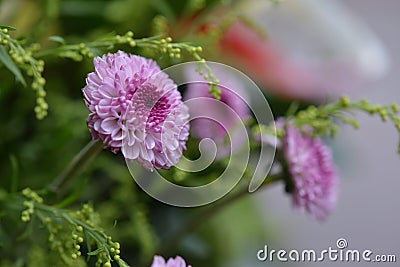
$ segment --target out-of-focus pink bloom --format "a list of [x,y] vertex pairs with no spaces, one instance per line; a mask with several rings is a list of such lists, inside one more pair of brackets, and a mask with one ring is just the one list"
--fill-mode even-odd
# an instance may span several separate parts
[[[217,147],[217,158],[221,158],[226,156],[234,149],[239,148],[243,143],[243,137],[235,132],[235,127],[240,127],[238,118],[243,122],[250,117],[250,112],[247,103],[248,97],[240,82],[232,73],[225,71],[222,64],[220,68],[212,67],[213,72],[220,82],[219,88],[221,91],[220,102],[215,101],[208,91],[210,87],[206,81],[198,82],[204,79],[195,72],[186,71],[187,81],[195,81],[188,84],[188,88],[184,95],[184,100],[194,100],[190,105],[191,107],[190,112],[191,118],[197,118],[191,121],[191,130],[193,135],[199,139],[208,138],[212,139],[215,143]],[[200,98],[209,98],[211,101],[195,101]],[[205,110],[207,114],[210,118],[202,118]],[[231,113],[234,112],[237,117]]]
[[90,111],[87,121],[89,129],[94,140],[101,140],[105,146],[115,153],[121,150],[125,158],[137,160],[147,169],[160,168],[168,168],[177,163],[182,154],[188,135],[189,126],[186,122],[189,116],[187,107],[182,103],[180,94],[175,83],[162,71],[154,61],[138,56],[130,55],[120,51],[114,54],[108,54],[94,59],[95,71],[88,74],[83,91],[85,102]]
[[154,256],[154,258],[151,267],[191,267],[190,265],[186,265],[186,263],[184,259],[179,256],[177,256],[173,259],[174,258],[169,258],[168,261],[164,261],[166,260],[162,257],[160,256]]
[[284,153],[284,157],[290,174],[293,185],[293,203],[296,208],[304,207],[308,213],[319,220],[323,220],[329,215],[336,205],[338,190],[338,178],[336,174],[330,150],[325,145],[320,138],[313,138],[309,135],[301,132],[288,123],[285,128],[285,134],[283,138],[282,147]]

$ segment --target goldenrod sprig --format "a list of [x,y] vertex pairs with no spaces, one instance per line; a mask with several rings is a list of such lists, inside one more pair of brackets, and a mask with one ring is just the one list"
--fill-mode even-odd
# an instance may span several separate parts
[[44,68],[45,62],[32,55],[41,48],[39,44],[33,44],[27,47],[22,46],[22,41],[12,38],[8,32],[15,29],[7,26],[0,26],[0,44],[2,47],[9,55],[13,63],[9,62],[11,68],[15,67],[19,68],[13,71],[19,81],[24,85],[26,85],[24,78],[22,76],[18,76],[19,69],[23,70],[28,76],[32,77],[31,87],[36,93],[36,105],[34,109],[37,119],[43,119],[47,115],[48,105],[45,100],[46,92],[44,88],[46,81],[42,75]]
[[[85,242],[88,250],[88,256],[97,256],[96,266],[111,266],[111,262],[115,262],[122,267],[128,267],[127,263],[120,258],[120,244],[113,241],[111,237],[105,233],[103,229],[99,227],[99,216],[94,211],[91,205],[84,204],[81,210],[75,211],[66,210],[43,204],[43,199],[33,190],[27,188],[22,191],[22,195],[26,198],[23,204],[27,209],[22,211],[21,220],[26,223],[30,221],[31,216],[37,216],[47,230],[49,234],[48,240],[51,248],[59,253],[61,258],[69,265],[73,264],[73,260],[75,260],[82,255],[81,246]],[[92,245],[96,248],[94,251]]]
[[[45,63],[43,59],[52,56],[56,56],[71,59],[75,61],[81,61],[85,58],[92,58],[103,53],[103,50],[110,50],[114,49],[116,45],[128,45],[131,47],[143,47],[155,51],[156,53],[165,54],[174,59],[181,59],[181,52],[185,51],[199,62],[197,70],[210,85],[210,93],[214,98],[219,99],[221,93],[218,87],[219,82],[203,58],[198,54],[202,52],[202,47],[192,45],[188,43],[173,43],[171,37],[166,37],[156,36],[145,38],[133,39],[134,33],[129,31],[123,35],[109,35],[90,42],[82,42],[74,44],[67,44],[63,38],[58,36],[53,36],[49,39],[60,44],[58,47],[41,50],[39,44],[35,43],[25,47],[22,41],[13,38],[9,35],[9,31],[15,29],[8,26],[0,26],[0,48],[5,49],[5,52],[0,51],[0,57],[3,53],[3,58],[9,55],[13,63],[10,63],[8,67],[14,74],[21,83],[25,84],[25,80],[18,70],[23,70],[27,76],[33,77],[31,87],[36,93],[36,105],[34,109],[37,119],[42,119],[47,115],[48,105],[45,100],[46,92],[44,88],[46,81],[42,75]],[[2,60],[7,62],[7,58]]]
[[149,49],[159,54],[165,54],[174,59],[182,59],[182,51],[186,51],[193,58],[199,62],[199,65],[197,71],[210,83],[210,94],[218,100],[220,97],[220,91],[217,85],[220,83],[206,63],[205,59],[201,57],[202,47],[183,42],[173,42],[171,37],[154,36],[146,38],[133,39],[134,33],[129,31],[123,35],[110,35],[91,42],[85,42],[74,44],[66,44],[64,40],[60,37],[51,38],[61,44],[59,47],[49,49],[38,52],[34,55],[38,58],[44,58],[50,56],[57,56],[71,59],[77,61],[81,61],[85,57],[92,58],[97,55],[101,54],[99,50],[110,50],[114,49],[116,45],[128,45],[131,47],[140,47]]
[[201,57],[199,53],[203,52],[201,46],[194,46],[188,43],[183,42],[177,43],[172,42],[172,37],[161,38],[156,36],[157,37],[145,38],[136,41],[137,46],[142,46],[151,47],[157,51],[161,53],[168,54],[172,58],[181,59],[181,51],[183,50],[190,54],[198,63],[196,70],[205,80],[209,82],[210,88],[209,93],[215,98],[219,100],[221,92],[218,87],[219,81],[213,73],[211,69],[207,64],[205,59]]
[[[342,97],[336,102],[319,106],[310,106],[304,110],[300,111],[295,115],[293,117],[295,125],[300,129],[304,126],[311,126],[315,135],[321,136],[327,134],[331,135],[333,137],[335,136],[338,130],[337,121],[353,126],[355,128],[359,127],[358,122],[353,118],[354,114],[352,112],[357,111],[361,111],[371,115],[378,115],[383,122],[391,121],[400,135],[400,125],[399,108],[396,104],[382,105],[374,105],[366,100],[362,100],[355,102],[351,102],[348,97]],[[400,154],[400,141],[399,139],[398,152]]]
[[[354,117],[354,112],[359,111],[364,112],[370,115],[378,115],[383,122],[389,121],[392,122],[399,134],[398,152],[400,155],[400,121],[399,112],[400,108],[395,104],[383,105],[374,105],[366,100],[362,100],[352,103],[348,97],[341,97],[338,101],[319,106],[311,105],[305,109],[297,112],[294,110],[284,118],[287,121],[291,121],[298,129],[309,132],[311,127],[314,136],[320,136],[329,135],[334,138],[339,129],[339,123],[342,123],[350,125],[357,129],[359,125],[357,121]],[[251,128],[253,135],[260,139],[261,132],[271,136],[276,135],[277,138],[282,138],[285,133],[284,127],[277,127],[276,132],[273,125],[253,125]]]

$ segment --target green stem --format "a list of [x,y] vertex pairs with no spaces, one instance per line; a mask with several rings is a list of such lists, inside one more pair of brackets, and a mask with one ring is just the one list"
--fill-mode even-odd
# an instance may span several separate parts
[[64,188],[67,182],[71,182],[79,173],[83,171],[88,164],[103,148],[103,144],[98,141],[90,141],[72,160],[64,170],[54,179],[52,183],[48,185],[47,190],[55,193],[59,193],[60,188]]
[[11,181],[10,191],[11,193],[15,193],[17,191],[18,187],[19,172],[18,166],[18,162],[16,157],[14,156],[16,155],[10,155],[10,160],[12,168],[12,172]]
[[[64,52],[69,51],[79,51],[79,44],[71,44],[69,45],[63,45],[59,47],[49,49],[39,52],[35,53],[35,57],[38,58],[43,58],[52,55],[58,55]],[[111,41],[98,41],[96,42],[90,43],[86,43],[87,46],[91,48],[101,48],[110,46],[115,44]]]
[[[64,52],[69,51],[79,51],[81,44],[65,44],[58,47],[45,50],[35,53],[35,58],[43,58],[48,56],[52,56],[59,55]],[[122,44],[124,43],[119,43],[115,40],[111,39],[107,39],[103,40],[100,40],[89,42],[84,43],[85,47],[92,48],[105,48],[112,47],[118,44]],[[154,45],[156,49],[160,45],[156,41],[160,38],[156,36],[155,37],[138,39],[133,39],[137,46],[149,46]]]
[[[248,191],[248,187],[245,186],[236,192],[230,194],[212,205],[210,205],[203,209],[191,218],[189,219],[187,223],[180,228],[175,235],[164,243],[158,251],[159,255],[167,255],[174,250],[183,238],[187,235],[194,232],[204,225],[204,221],[205,222],[210,219],[214,216],[220,211],[227,206],[242,198],[242,197],[250,195]],[[260,188],[264,188],[268,185],[272,184],[282,179],[281,175],[279,174],[268,177]]]

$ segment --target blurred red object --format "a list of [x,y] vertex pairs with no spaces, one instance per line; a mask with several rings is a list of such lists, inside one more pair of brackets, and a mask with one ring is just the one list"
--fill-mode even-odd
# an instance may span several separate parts
[[[251,78],[269,94],[282,98],[318,102],[326,101],[330,96],[334,98],[341,94],[363,88],[366,83],[383,77],[388,67],[388,58],[384,46],[369,28],[362,20],[334,1],[310,1],[306,0],[288,1],[274,9],[263,7],[261,0],[254,0],[252,4],[245,4],[232,7],[222,6],[209,10],[201,10],[179,19],[177,25],[171,27],[172,35],[179,38],[184,37],[189,33],[192,39],[197,39],[199,43],[205,45],[206,58],[231,65],[240,70]],[[267,38],[263,32],[265,29],[269,33]],[[236,8],[237,13],[231,11]]]
[[231,63],[255,80],[267,89],[270,93],[281,97],[293,99],[314,99],[319,98],[324,94],[317,88],[322,87],[313,73],[308,72],[288,59],[264,37],[260,34],[252,27],[240,20],[237,20],[228,27],[222,34],[218,42],[220,54],[227,63]]

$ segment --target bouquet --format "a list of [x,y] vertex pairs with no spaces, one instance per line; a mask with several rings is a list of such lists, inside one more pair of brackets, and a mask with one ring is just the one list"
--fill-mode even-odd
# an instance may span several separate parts
[[[238,231],[259,217],[248,197],[275,184],[281,184],[294,209],[302,211],[312,219],[323,223],[335,209],[339,195],[340,179],[329,142],[345,124],[358,129],[356,112],[363,112],[391,124],[400,132],[399,107],[395,104],[376,105],[367,100],[352,101],[319,73],[293,62],[268,36],[268,30],[251,18],[252,8],[262,4],[256,1],[171,1],[167,0],[141,1],[6,1],[0,1],[0,99],[2,108],[0,206],[0,266],[150,266],[154,267],[195,266],[222,266],[221,259],[227,252],[220,244],[224,239],[218,234],[228,222]],[[281,9],[279,1],[265,1],[263,7]]]

